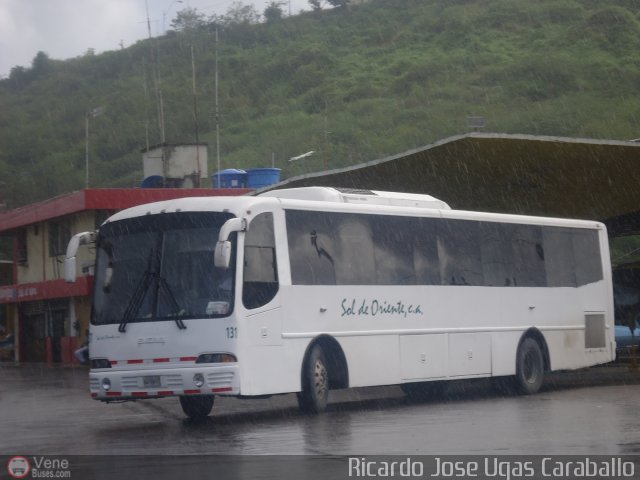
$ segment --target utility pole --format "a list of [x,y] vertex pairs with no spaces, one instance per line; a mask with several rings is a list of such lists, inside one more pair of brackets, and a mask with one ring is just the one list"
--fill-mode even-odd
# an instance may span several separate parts
[[87,112],[85,116],[85,188],[89,188],[89,124],[89,120],[103,114],[106,108],[102,106],[91,109]]
[[155,88],[157,101],[158,117],[159,126],[161,138],[161,142],[164,146],[166,140],[165,139],[164,111],[162,91],[161,91],[159,75],[159,61],[157,47],[154,53],[154,44],[151,32],[148,4],[148,0],[145,0],[145,4],[147,17],[147,22],[148,34],[150,45],[151,59],[153,63],[153,77]]
[[194,186],[199,189],[200,185],[200,178],[201,174],[200,165],[199,125],[198,118],[197,99],[196,80],[196,76],[194,52],[194,47],[192,43],[191,48],[192,77],[193,108],[196,150],[196,177],[194,180]]

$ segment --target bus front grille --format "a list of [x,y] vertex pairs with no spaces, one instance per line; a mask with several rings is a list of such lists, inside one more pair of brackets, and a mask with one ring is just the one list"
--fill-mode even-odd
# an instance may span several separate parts
[[216,388],[231,387],[233,382],[234,376],[234,372],[225,371],[227,372],[218,372],[208,373],[206,378],[207,382],[207,386],[211,388]]

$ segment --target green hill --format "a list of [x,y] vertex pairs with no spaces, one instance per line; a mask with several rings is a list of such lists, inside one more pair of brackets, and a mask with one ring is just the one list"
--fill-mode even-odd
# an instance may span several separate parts
[[[423,145],[447,136],[468,131],[467,115],[480,115],[486,119],[486,131],[623,139],[640,138],[640,54],[640,16],[636,0],[373,0],[361,5],[306,13],[265,23],[230,22],[219,30],[218,55],[221,156],[223,168],[270,166],[273,158],[285,176],[362,162]],[[59,62],[40,52],[29,69],[15,68],[8,79],[0,81],[0,180],[0,193],[11,207],[84,187],[85,114],[94,107],[107,106],[104,114],[90,121],[91,186],[136,186],[142,180],[141,148],[160,143],[154,70],[157,58],[159,84],[164,106],[166,142],[195,142],[191,53],[195,60],[199,140],[209,143],[210,174],[215,171],[215,29],[212,23],[134,44],[126,49]],[[312,150],[318,152],[303,163],[288,163],[288,158]]]

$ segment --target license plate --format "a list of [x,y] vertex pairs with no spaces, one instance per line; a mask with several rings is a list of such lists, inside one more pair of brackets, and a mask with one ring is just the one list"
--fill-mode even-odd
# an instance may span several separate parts
[[144,376],[143,379],[143,386],[146,388],[157,388],[161,387],[161,381],[160,376]]

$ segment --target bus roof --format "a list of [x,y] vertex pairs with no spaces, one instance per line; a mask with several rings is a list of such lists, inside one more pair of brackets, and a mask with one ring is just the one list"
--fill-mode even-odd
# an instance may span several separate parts
[[327,210],[349,212],[387,213],[389,214],[438,216],[461,219],[562,226],[584,228],[604,229],[604,225],[595,221],[491,213],[471,211],[453,210],[444,202],[428,195],[381,191],[342,189],[323,187],[303,187],[270,191],[254,196],[218,197],[188,197],[145,204],[130,208],[117,213],[108,219],[107,222],[148,215],[186,211],[220,212],[225,211],[239,217],[243,216],[258,205],[272,204],[274,208],[298,208],[314,210]]
[[[221,197],[187,197],[145,204],[140,205],[120,211],[109,218],[107,222],[115,221],[147,215],[185,211],[190,211],[194,212],[201,211],[227,211],[237,216],[248,209],[253,205],[257,203],[264,203],[266,199],[260,199],[254,196],[247,196]],[[277,200],[273,199],[273,204],[277,203]]]
[[427,208],[443,210],[450,209],[449,205],[444,202],[429,195],[359,189],[351,189],[324,187],[305,187],[274,190],[260,194],[261,197],[275,197],[283,199],[288,199],[333,202],[393,206]]

